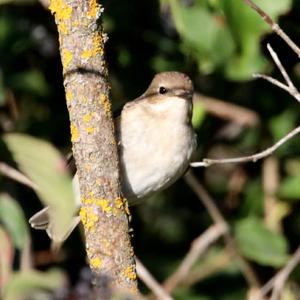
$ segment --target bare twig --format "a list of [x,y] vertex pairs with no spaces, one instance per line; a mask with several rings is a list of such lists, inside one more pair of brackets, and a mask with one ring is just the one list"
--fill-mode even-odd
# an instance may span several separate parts
[[137,257],[136,258],[136,268],[138,276],[153,293],[158,299],[163,300],[173,300],[173,299],[163,288],[156,280],[151,274]]
[[280,27],[277,23],[275,23],[269,15],[254,3],[253,2],[252,0],[244,0],[244,2],[260,15],[267,24],[271,27],[272,31],[273,31],[285,41],[288,45],[297,55],[300,59],[300,49],[291,39]]
[[222,119],[236,123],[242,126],[249,126],[251,127],[256,126],[261,122],[257,113],[247,108],[242,107],[222,100],[206,96],[199,93],[195,93],[193,100],[195,104],[199,103],[204,106],[205,110],[209,113]]
[[276,53],[269,44],[267,44],[268,51],[269,51],[271,56],[281,73],[285,80],[286,84],[283,83],[269,76],[261,74],[254,74],[253,76],[256,78],[261,78],[266,80],[280,88],[286,91],[292,96],[299,102],[300,102],[300,94],[296,87],[294,85],[285,69],[282,64],[277,54]]
[[0,162],[0,173],[5,176],[16,181],[29,187],[33,189],[33,190],[37,190],[38,188],[36,184],[26,176],[24,174],[5,163],[4,162]]
[[232,254],[227,251],[222,251],[217,255],[212,258],[214,259],[208,259],[204,261],[200,264],[196,264],[194,268],[188,273],[181,284],[184,288],[187,288],[203,280],[224,269],[232,263],[232,258],[233,260]]
[[273,289],[272,295],[270,300],[276,300],[278,299],[287,280],[289,276],[292,272],[297,266],[300,262],[300,245],[289,260],[285,267],[283,268],[272,278],[261,288],[259,293],[258,294],[253,300],[261,300],[265,296]]
[[270,158],[265,159],[262,166],[262,179],[264,194],[264,222],[267,228],[273,231],[277,232],[281,232],[281,220],[284,215],[278,214],[278,209],[279,205],[278,199],[276,195],[280,181],[279,170],[279,163],[277,158],[273,157],[268,157]]
[[203,255],[210,245],[213,243],[222,235],[229,229],[224,224],[218,223],[211,226],[203,233],[193,241],[191,247],[189,251],[184,258],[175,272],[165,281],[163,285],[165,290],[171,293],[186,277],[194,264],[199,258],[202,254]]
[[191,167],[207,167],[216,164],[237,163],[243,163],[248,162],[250,161],[255,162],[261,159],[270,155],[275,151],[282,145],[300,132],[300,126],[297,127],[291,131],[276,143],[272,146],[261,152],[252,155],[241,157],[232,158],[224,159],[208,159],[206,158],[202,160],[204,161],[198,162],[194,162],[190,163]]
[[[192,173],[191,171],[188,171],[185,176],[185,180],[201,201],[206,208],[211,217],[216,224],[220,224],[229,228],[228,224],[215,204],[213,200],[205,189]],[[251,266],[239,253],[235,244],[234,238],[231,235],[229,231],[224,231],[224,239],[225,243],[229,250],[232,254],[237,259],[239,263],[243,274],[250,287],[255,288],[259,287],[260,285],[259,281],[254,271]]]

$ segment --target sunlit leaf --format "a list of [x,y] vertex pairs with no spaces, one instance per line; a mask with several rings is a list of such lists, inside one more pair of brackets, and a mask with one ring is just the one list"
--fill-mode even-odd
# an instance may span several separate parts
[[29,237],[28,226],[26,220],[25,222],[25,217],[21,207],[14,199],[7,194],[0,194],[0,220],[10,234],[12,238],[15,248],[22,249],[25,245],[26,241]]
[[[229,58],[233,51],[234,47],[232,38],[228,30],[224,25],[222,21],[215,16],[211,11],[204,7],[200,1],[195,2],[192,6],[183,6],[179,0],[169,0],[174,21],[177,29],[181,36],[183,41],[182,48],[185,53],[194,57],[198,64],[202,72],[210,73],[219,65],[223,63]],[[205,28],[205,30],[201,30],[201,28]]]
[[[253,73],[262,72],[266,64],[260,50],[260,40],[265,33],[272,30],[260,17],[256,12],[244,3],[244,1],[228,0],[222,0],[223,10],[225,14],[228,25],[236,43],[236,52],[232,59],[227,62],[226,70],[227,76],[233,79],[240,80],[250,79]],[[258,0],[254,2],[264,10],[276,21],[279,15],[284,14],[291,6],[291,0],[282,0],[270,1]]]
[[1,273],[0,280],[0,297],[1,299],[1,294],[5,287],[10,277],[12,271],[12,267],[14,255],[14,251],[11,239],[10,239],[8,234],[4,229],[4,228],[0,226],[0,243],[1,247],[0,254],[0,275]]
[[[273,137],[273,141],[276,142],[286,135],[289,132],[296,126],[297,114],[297,112],[292,110],[287,110],[274,117],[273,117],[269,123],[269,127]],[[291,140],[283,145],[276,151],[276,155],[281,155],[286,153],[287,151],[291,146],[291,144],[295,141]]]
[[235,226],[235,235],[238,247],[242,254],[246,257],[262,265],[272,266],[277,267],[281,266],[285,264],[288,258],[287,251],[287,243],[285,239],[281,234],[275,233],[267,229],[259,219],[252,217],[248,217],[238,222]]
[[33,295],[37,292],[43,290],[52,291],[56,290],[64,285],[66,281],[64,276],[61,271],[55,270],[51,270],[46,273],[42,272],[35,271],[19,272],[14,274],[11,279],[4,292],[3,300],[18,300],[33,299]]
[[285,178],[281,183],[279,188],[278,193],[281,198],[283,198],[291,200],[295,200],[299,201],[300,199],[300,175],[296,176],[294,176]]
[[39,139],[20,134],[10,134],[5,135],[4,139],[15,160],[18,164],[20,168],[38,187],[37,193],[43,203],[51,208],[51,218],[53,218],[53,232],[55,237],[59,240],[65,233],[70,225],[76,209],[74,201],[71,178],[69,174],[64,161],[58,151],[48,143]]
[[30,70],[22,73],[18,73],[14,76],[13,76],[11,80],[12,84],[15,89],[20,90],[34,94],[41,96],[45,96],[48,92],[49,87],[47,82],[43,74],[38,70]]
[[194,128],[199,128],[201,125],[204,119],[205,115],[205,110],[202,104],[198,102],[194,102],[193,112],[192,123]]

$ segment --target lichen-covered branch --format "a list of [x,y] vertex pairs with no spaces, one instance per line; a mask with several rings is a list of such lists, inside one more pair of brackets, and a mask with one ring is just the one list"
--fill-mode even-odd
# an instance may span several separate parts
[[103,10],[96,0],[51,0],[49,8],[54,17],[58,28],[61,58],[62,62],[67,105],[69,111],[71,127],[71,138],[73,146],[73,152],[76,162],[80,185],[82,208],[80,213],[86,236],[86,248],[90,266],[95,276],[94,281],[97,293],[96,299],[110,299],[110,293],[115,290],[136,293],[137,285],[133,251],[131,245],[128,230],[128,210],[126,202],[122,197],[120,191],[117,146],[115,140],[107,80],[108,74],[104,56],[104,45],[106,38],[101,26],[100,18]]

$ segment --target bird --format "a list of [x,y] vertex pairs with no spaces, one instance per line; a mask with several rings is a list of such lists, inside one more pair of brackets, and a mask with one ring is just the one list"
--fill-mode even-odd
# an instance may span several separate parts
[[[186,74],[175,71],[169,71],[156,74],[145,92],[139,97],[125,104],[119,116],[114,119],[115,128],[120,164],[121,188],[123,195],[128,201],[129,205],[137,204],[170,186],[185,173],[188,168],[197,144],[196,134],[192,126],[193,94],[193,84],[191,80]],[[46,230],[51,238],[51,224],[48,212],[48,206],[28,219],[30,224],[35,229]],[[77,201],[80,197],[77,175],[74,176],[73,185]],[[63,238],[67,238],[79,221],[79,216],[70,226],[70,229]]]

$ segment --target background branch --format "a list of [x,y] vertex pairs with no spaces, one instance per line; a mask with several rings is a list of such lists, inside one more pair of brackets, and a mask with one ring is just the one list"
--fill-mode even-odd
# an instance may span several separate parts
[[282,38],[297,55],[300,59],[300,49],[291,39],[280,27],[277,23],[274,22],[270,16],[257,5],[251,0],[244,0],[244,2],[261,16],[263,20],[267,23],[276,34]]
[[208,167],[215,164],[237,163],[243,163],[248,162],[250,161],[255,162],[261,159],[270,155],[275,151],[281,146],[300,132],[300,126],[296,128],[295,128],[276,143],[272,146],[261,152],[252,155],[241,157],[232,158],[224,159],[210,159],[206,158],[202,160],[204,161],[198,162],[194,162],[190,163],[191,167]]
[[167,292],[157,281],[151,274],[137,257],[136,258],[136,264],[137,272],[138,276],[153,293],[158,299],[163,300],[173,300],[173,299]]
[[267,43],[267,48],[273,60],[277,66],[280,71],[286,82],[286,84],[282,83],[276,79],[267,75],[257,74],[252,75],[256,78],[262,78],[277,86],[282,89],[286,91],[292,96],[299,102],[300,100],[300,94],[299,92],[291,80],[287,72],[283,66],[278,56],[269,43],[268,45]]
[[[213,200],[205,189],[193,174],[191,170],[185,174],[185,180],[198,197],[207,210],[209,214],[213,220],[216,224],[221,224],[221,226],[229,227],[225,219],[222,215],[218,208],[215,204]],[[259,281],[254,271],[251,266],[239,253],[235,244],[234,238],[233,238],[227,229],[224,233],[224,240],[226,245],[228,249],[231,253],[237,260],[241,268],[241,270],[247,282],[251,288],[258,288],[260,285]]]
[[213,243],[222,235],[229,229],[224,224],[218,223],[213,225],[212,225],[203,233],[193,241],[191,247],[189,251],[185,256],[176,270],[163,284],[165,290],[171,293],[181,282],[185,280],[186,277],[195,263],[205,252],[212,243]]
[[37,190],[38,188],[34,182],[33,182],[26,176],[22,173],[16,169],[3,162],[0,162],[0,173],[5,176],[9,178],[27,186],[33,189],[33,190]]

